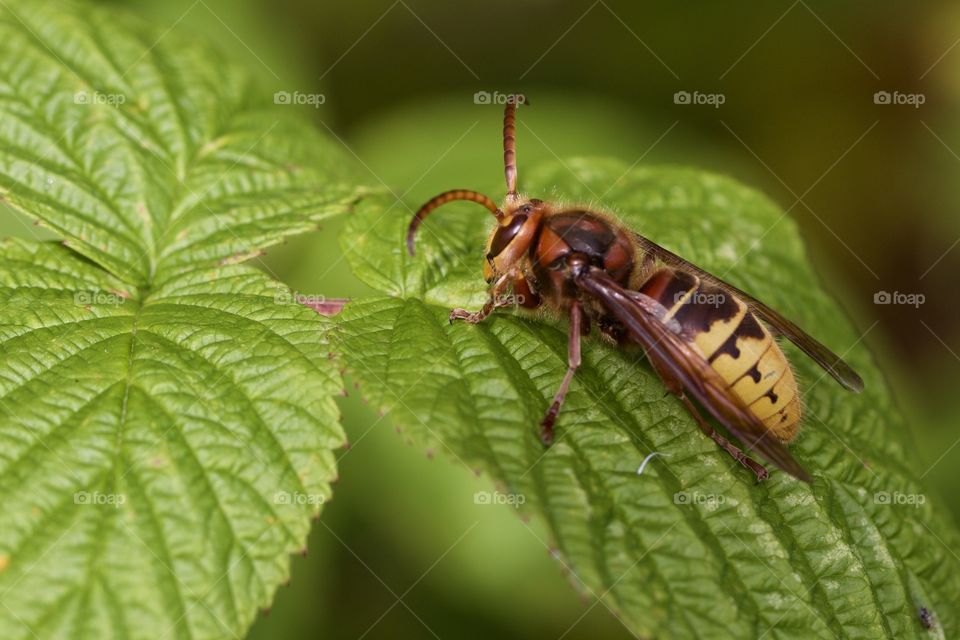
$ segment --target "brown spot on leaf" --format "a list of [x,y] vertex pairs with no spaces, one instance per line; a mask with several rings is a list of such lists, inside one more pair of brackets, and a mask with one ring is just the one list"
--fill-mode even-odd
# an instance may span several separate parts
[[266,255],[266,251],[262,250],[251,250],[253,251],[240,252],[228,257],[222,259],[219,264],[222,265],[229,265],[241,263],[254,258]]
[[338,314],[349,301],[349,299],[343,298],[334,298],[328,299],[324,298],[319,301],[300,301],[306,306],[314,310],[321,315],[328,316],[333,316]]

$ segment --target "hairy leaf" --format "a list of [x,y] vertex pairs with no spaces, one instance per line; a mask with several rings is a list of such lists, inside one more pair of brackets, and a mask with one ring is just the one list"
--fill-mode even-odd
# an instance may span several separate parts
[[345,441],[332,398],[341,385],[335,363],[329,360],[323,320],[294,301],[289,290],[242,262],[283,237],[315,227],[320,219],[346,210],[359,196],[342,153],[285,107],[278,107],[238,68],[207,47],[84,4],[4,2],[0,11],[0,199],[63,236],[63,245],[9,240],[0,249],[0,638],[215,638],[240,636],[289,574],[289,554],[303,549],[311,518],[318,515],[337,471],[331,451]]
[[[350,303],[336,332],[349,368],[373,403],[413,435],[490,474],[505,491],[525,495],[525,508],[547,521],[560,559],[577,586],[606,603],[635,634],[677,637],[950,637],[959,631],[960,561],[955,553],[960,537],[922,483],[904,422],[859,334],[822,290],[806,260],[795,226],[766,198],[726,178],[681,168],[628,168],[615,161],[596,159],[548,165],[522,175],[523,186],[535,197],[558,197],[614,212],[631,227],[770,303],[846,358],[865,377],[866,391],[861,395],[848,394],[791,345],[785,344],[805,395],[807,421],[791,451],[816,479],[810,486],[776,470],[762,485],[705,437],[637,353],[620,351],[591,338],[558,423],[557,443],[545,450],[535,430],[567,367],[564,325],[555,319],[505,311],[477,326],[446,321],[450,306],[478,307],[485,291],[480,271],[485,234],[493,219],[476,205],[451,206],[423,225],[415,260],[402,251],[406,219],[369,210],[353,220],[342,241],[357,275],[389,295]],[[934,612],[939,625],[928,632],[919,622],[919,606]],[[638,466],[652,451],[661,453],[638,475]]]

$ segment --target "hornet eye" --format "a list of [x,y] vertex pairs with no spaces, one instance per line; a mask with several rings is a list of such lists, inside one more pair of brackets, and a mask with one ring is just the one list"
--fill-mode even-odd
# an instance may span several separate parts
[[517,234],[527,219],[527,215],[515,215],[510,223],[506,226],[498,228],[492,240],[489,253],[487,257],[492,258],[497,256],[507,247]]

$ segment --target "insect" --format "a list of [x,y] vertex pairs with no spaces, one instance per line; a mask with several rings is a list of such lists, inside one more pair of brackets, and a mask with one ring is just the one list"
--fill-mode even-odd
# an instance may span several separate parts
[[920,607],[918,611],[919,618],[922,625],[925,629],[931,629],[935,628],[936,624],[935,619],[932,612],[928,608],[924,607]]
[[669,391],[679,398],[705,434],[763,481],[769,475],[766,469],[716,431],[698,410],[697,404],[745,445],[795,477],[808,482],[812,479],[784,447],[796,437],[802,415],[801,399],[794,373],[773,334],[785,336],[848,390],[860,393],[864,382],[849,365],[786,318],[743,291],[622,225],[610,215],[576,206],[561,206],[517,193],[516,136],[516,108],[526,100],[509,99],[505,107],[503,122],[504,173],[508,192],[501,206],[479,192],[463,189],[447,191],[426,202],[410,221],[406,241],[412,257],[417,229],[431,212],[449,202],[464,200],[481,204],[497,219],[489,238],[482,270],[490,288],[490,298],[479,311],[452,309],[449,318],[479,324],[497,308],[515,304],[531,310],[543,306],[569,317],[568,369],[540,425],[540,438],[547,446],[555,440],[554,426],[570,384],[581,361],[581,338],[595,325],[604,339],[624,348],[637,344]]

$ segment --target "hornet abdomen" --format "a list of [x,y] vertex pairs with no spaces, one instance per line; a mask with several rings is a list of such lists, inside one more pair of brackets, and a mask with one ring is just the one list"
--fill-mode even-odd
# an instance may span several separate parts
[[788,442],[796,436],[801,416],[801,405],[796,381],[789,363],[768,329],[760,323],[744,302],[728,292],[685,271],[669,268],[660,268],[639,288],[641,292],[659,302],[668,311],[662,322],[674,320],[679,324],[683,337],[692,343],[746,406],[781,441]]

